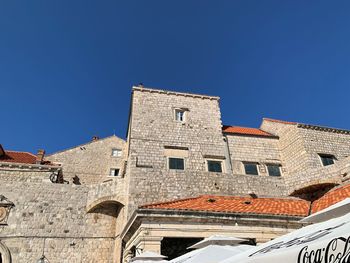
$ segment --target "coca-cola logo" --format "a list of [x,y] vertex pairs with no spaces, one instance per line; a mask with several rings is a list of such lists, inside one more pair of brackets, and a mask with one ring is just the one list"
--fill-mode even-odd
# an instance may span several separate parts
[[[248,256],[251,257],[260,254],[265,254],[270,252],[276,250],[284,248],[288,248],[299,245],[310,243],[310,242],[315,241],[325,236],[330,234],[333,230],[338,228],[350,222],[344,222],[340,224],[333,227],[331,227],[313,232],[287,241],[281,241],[273,244],[257,251],[250,255]],[[299,262],[306,263],[310,263],[319,262],[317,261],[301,261]],[[329,263],[335,263],[338,261],[326,261]],[[345,263],[348,261],[343,261],[345,262],[338,262],[341,263]],[[307,250],[304,246],[303,249]]]
[[335,238],[329,242],[326,246],[310,250],[308,246],[303,247],[298,254],[298,258],[297,263],[350,263],[350,236],[347,238],[341,237]]

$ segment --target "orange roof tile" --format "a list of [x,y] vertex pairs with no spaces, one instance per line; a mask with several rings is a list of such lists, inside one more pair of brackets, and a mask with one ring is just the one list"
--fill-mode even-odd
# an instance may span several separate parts
[[312,206],[311,213],[315,213],[332,205],[343,200],[348,197],[350,197],[350,184],[347,185],[338,187],[332,190],[331,190],[323,196],[317,200],[313,202]]
[[0,162],[11,162],[16,163],[35,164],[36,162],[36,156],[32,154],[27,152],[23,152],[9,151],[6,150],[4,155],[0,156]]
[[262,119],[268,121],[273,122],[285,124],[297,124],[296,122],[292,122],[280,120],[268,118],[264,118]]
[[255,198],[249,197],[227,196],[216,196],[204,195],[199,197],[177,200],[168,202],[144,205],[139,208],[154,209],[185,210],[194,211],[221,212],[233,213],[252,214],[279,215],[294,216],[307,216],[309,211],[310,203],[304,200],[292,198]]
[[223,126],[223,132],[226,133],[236,134],[249,135],[258,136],[273,137],[277,137],[260,129],[254,128],[243,127],[237,126]]

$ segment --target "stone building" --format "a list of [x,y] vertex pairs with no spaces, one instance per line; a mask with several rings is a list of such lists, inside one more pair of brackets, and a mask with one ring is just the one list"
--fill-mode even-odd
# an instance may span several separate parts
[[128,262],[134,255],[146,250],[158,252],[172,258],[185,252],[185,248],[201,239],[214,234],[231,235],[247,239],[248,244],[262,243],[300,227],[300,219],[349,196],[350,131],[346,130],[264,118],[259,128],[228,126],[222,124],[218,97],[151,89],[133,86],[126,140],[113,136],[102,139],[95,137],[88,143],[45,156],[42,150],[37,155],[0,149],[0,262],[34,262],[43,255],[51,262]]

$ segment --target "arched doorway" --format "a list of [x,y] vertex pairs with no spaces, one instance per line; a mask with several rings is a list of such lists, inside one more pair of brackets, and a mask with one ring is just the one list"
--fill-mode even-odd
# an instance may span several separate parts
[[326,193],[333,188],[339,184],[333,183],[321,183],[319,184],[309,185],[309,186],[299,189],[296,190],[289,195],[292,196],[296,197],[312,202],[318,199],[324,195]]
[[8,248],[3,244],[0,241],[0,263],[10,263],[12,262],[10,252]]

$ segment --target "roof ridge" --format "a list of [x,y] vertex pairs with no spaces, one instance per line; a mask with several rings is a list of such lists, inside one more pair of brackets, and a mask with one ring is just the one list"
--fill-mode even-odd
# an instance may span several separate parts
[[228,198],[245,199],[243,198],[251,199],[255,199],[274,200],[272,199],[283,201],[303,201],[309,203],[311,203],[309,201],[299,198],[286,196],[282,197],[260,197],[254,198],[250,196],[236,195],[215,195],[203,194],[205,195],[200,195],[198,196],[185,198],[177,199],[172,200],[163,202],[150,203],[139,206],[141,208],[148,206],[153,206],[171,204],[181,202],[198,199],[203,198]]
[[134,90],[138,91],[142,91],[158,93],[162,93],[167,94],[184,96],[200,98],[204,98],[212,100],[218,100],[221,98],[217,96],[212,96],[208,95],[191,93],[181,92],[172,91],[168,90],[159,89],[151,88],[147,88],[143,86],[133,86],[132,88],[133,92]]
[[239,134],[246,135],[256,136],[271,137],[279,137],[275,135],[264,130],[260,128],[247,127],[241,126],[233,126],[223,125],[222,129],[223,133]]
[[80,144],[75,146],[70,147],[54,152],[46,155],[46,157],[51,156],[55,154],[61,153],[78,147],[82,147],[82,146],[97,142],[114,137],[123,141],[126,142],[125,140],[119,137],[114,134],[103,138],[101,138],[100,139],[93,141],[91,140],[85,143]]
[[20,153],[24,153],[32,155],[34,157],[36,157],[36,155],[32,153],[25,151],[19,151],[9,150],[5,150],[5,155],[7,152]]
[[193,200],[200,198],[202,196],[195,196],[197,197],[193,197],[178,199],[162,202],[150,203],[138,206],[140,207],[138,208],[146,208],[148,206],[154,206],[168,204],[172,204],[174,203],[186,201]]
[[223,125],[223,127],[235,127],[244,128],[255,129],[259,129],[262,130],[260,128],[252,127],[243,126],[235,125]]
[[299,123],[295,122],[280,120],[271,118],[263,118],[263,120],[274,122],[285,124],[297,124]]

